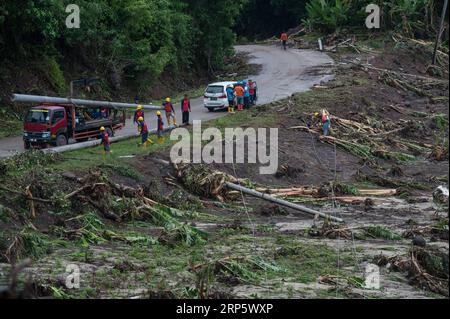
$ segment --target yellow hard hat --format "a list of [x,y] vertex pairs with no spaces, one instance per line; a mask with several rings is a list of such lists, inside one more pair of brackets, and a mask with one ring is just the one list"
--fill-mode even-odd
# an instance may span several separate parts
[[314,112],[313,116],[314,114],[314,117],[318,117],[319,115],[319,113],[318,112]]
[[137,110],[142,110],[142,105],[138,105],[137,108]]
[[100,130],[101,131],[105,131],[105,127],[101,127]]
[[144,118],[143,117],[139,117],[138,120],[139,122],[143,122],[144,120]]
[[165,101],[167,102],[171,102],[171,101],[170,97],[167,97]]
[[157,116],[160,116],[161,114],[160,110],[159,112],[158,110],[156,113]]

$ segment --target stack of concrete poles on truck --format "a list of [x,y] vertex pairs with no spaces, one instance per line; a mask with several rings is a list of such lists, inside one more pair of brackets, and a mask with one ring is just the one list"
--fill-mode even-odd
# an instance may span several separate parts
[[[125,103],[75,99],[30,95],[15,94],[11,97],[13,102],[30,103],[34,103],[38,105],[30,109],[25,117],[23,137],[25,150],[33,147],[42,148],[46,148],[50,146],[63,146],[68,144],[71,138],[76,142],[84,142],[91,138],[98,138],[100,128],[104,127],[109,136],[114,136],[115,132],[121,129],[125,126],[126,118],[126,109],[134,109],[139,105]],[[162,107],[151,105],[142,105],[142,110],[161,110]]]

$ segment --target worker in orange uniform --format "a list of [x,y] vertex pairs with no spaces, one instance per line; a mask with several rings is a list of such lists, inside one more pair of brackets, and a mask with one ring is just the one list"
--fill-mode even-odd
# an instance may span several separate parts
[[135,124],[139,125],[138,119],[141,117],[145,119],[145,114],[144,114],[142,105],[138,105],[135,112],[134,116],[134,120],[133,120]]
[[171,119],[173,119],[173,125],[177,127],[175,112],[173,105],[171,102],[171,100],[168,96],[163,104],[164,109],[166,113],[167,125],[170,126],[171,124]]
[[101,144],[103,145],[104,149],[104,154],[109,154],[110,152],[110,142],[108,133],[106,131],[105,127],[101,127],[100,130],[100,134]]
[[287,46],[288,36],[286,32],[283,32],[281,35],[280,39],[282,44],[283,49],[286,50],[287,48]]
[[237,85],[235,86],[234,90],[237,102],[237,109],[238,111],[242,111],[243,110],[244,102],[244,95],[245,93],[242,82],[239,81]]

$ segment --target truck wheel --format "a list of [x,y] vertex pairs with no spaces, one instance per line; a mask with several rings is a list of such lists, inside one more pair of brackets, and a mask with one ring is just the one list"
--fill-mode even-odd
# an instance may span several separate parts
[[68,142],[66,136],[63,134],[61,134],[57,136],[56,141],[56,146],[62,146],[67,145]]
[[214,110],[214,108],[208,108],[209,113],[210,112],[213,112]]
[[108,126],[105,130],[109,137],[113,137],[114,135],[114,134],[113,130],[109,127]]
[[29,150],[31,147],[30,143],[28,142],[24,142],[24,148],[25,150]]

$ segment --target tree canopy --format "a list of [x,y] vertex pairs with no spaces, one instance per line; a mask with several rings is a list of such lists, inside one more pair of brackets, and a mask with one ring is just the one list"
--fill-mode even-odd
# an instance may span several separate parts
[[[262,38],[278,35],[282,31],[303,24],[311,30],[321,32],[331,32],[347,27],[363,27],[366,14],[363,10],[370,0],[149,0],[78,0],[81,25],[79,29],[66,28],[66,7],[73,0],[5,0],[0,3],[0,56],[1,60],[44,61],[53,74],[62,74],[58,67],[65,61],[94,66],[97,73],[110,74],[136,81],[137,85],[144,85],[159,77],[166,69],[173,73],[199,68],[207,70],[212,74],[223,66],[223,57],[231,52],[237,35],[253,38]],[[429,33],[435,30],[440,0],[398,0],[388,1],[378,0],[374,2],[382,8],[383,30],[394,29],[412,36]]]
[[209,1],[205,0],[128,0],[117,1],[109,0],[80,0],[76,2],[80,9],[80,28],[68,29],[65,24],[66,16],[65,7],[73,1],[67,0],[8,0],[0,4],[0,57],[7,59],[39,58],[45,56],[61,57],[89,61],[100,69],[108,70],[113,69],[130,77],[145,74],[147,78],[156,78],[165,70],[169,68],[174,71],[189,69],[194,63],[211,70],[221,67],[224,55],[230,52],[235,39],[232,27],[244,0],[239,0],[231,2],[224,0]]

